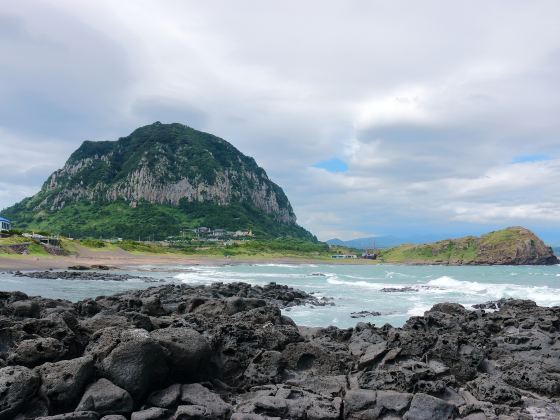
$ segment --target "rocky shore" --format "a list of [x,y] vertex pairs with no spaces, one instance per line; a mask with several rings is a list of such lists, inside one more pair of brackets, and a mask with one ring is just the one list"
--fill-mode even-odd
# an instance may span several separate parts
[[329,303],[303,292],[274,284],[263,287],[236,283],[207,286],[166,285],[75,302],[28,296],[19,292],[0,292],[0,419],[103,420],[194,419],[412,419],[560,419],[560,307],[544,308],[526,300],[508,300],[489,307],[499,310],[468,310],[457,304],[437,304],[422,317],[412,317],[402,328],[359,323],[352,329],[299,327],[279,309],[296,305]]

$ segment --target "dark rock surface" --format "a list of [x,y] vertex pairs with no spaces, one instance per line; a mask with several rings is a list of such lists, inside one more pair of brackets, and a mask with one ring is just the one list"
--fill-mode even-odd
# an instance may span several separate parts
[[362,310],[364,311],[354,312],[350,313],[350,317],[353,318],[376,317],[377,316],[383,315],[380,312],[376,311],[372,311]]
[[0,382],[0,419],[100,420],[197,419],[443,419],[558,419],[560,414],[560,307],[543,308],[530,301],[509,299],[488,307],[494,311],[472,310],[450,303],[437,304],[423,316],[410,318],[402,328],[359,323],[352,329],[297,327],[279,308],[315,303],[311,295],[279,285],[253,287],[239,282],[206,286],[168,285],[76,302],[28,296],[19,292],[0,292]]
[[[90,271],[90,267],[82,266],[75,266],[68,268],[74,271],[36,271],[26,272],[16,271],[13,275],[20,277],[25,277],[56,280],[58,279],[71,280],[89,280],[112,281],[124,281],[141,278],[147,281],[157,281],[147,277],[132,276],[127,274],[117,274],[104,272]],[[105,271],[108,269],[97,267],[101,270]]]

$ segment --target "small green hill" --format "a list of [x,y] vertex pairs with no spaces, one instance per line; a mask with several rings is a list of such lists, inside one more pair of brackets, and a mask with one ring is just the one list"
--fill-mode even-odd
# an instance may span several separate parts
[[522,227],[510,227],[505,229],[492,232],[480,237],[469,236],[457,239],[450,239],[422,245],[403,245],[381,251],[379,258],[381,262],[396,263],[421,264],[441,264],[460,265],[464,264],[483,265],[514,265],[535,264],[542,265],[559,263],[551,248],[547,246],[534,233]]
[[265,171],[250,157],[246,156],[225,140],[180,124],[164,124],[156,122],[115,141],[85,141],[70,157],[64,167],[54,172],[44,184],[40,192],[1,212],[12,221],[15,228],[43,230],[75,237],[119,237],[133,239],[161,239],[201,226],[230,230],[251,230],[256,237],[267,238],[286,236],[315,241],[314,236],[296,223],[296,216],[283,190],[269,179]]

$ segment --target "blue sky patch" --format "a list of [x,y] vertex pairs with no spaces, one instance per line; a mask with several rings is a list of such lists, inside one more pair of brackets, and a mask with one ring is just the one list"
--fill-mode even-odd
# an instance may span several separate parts
[[332,173],[345,172],[348,170],[348,165],[343,161],[337,158],[331,158],[331,159],[315,163],[313,167],[324,169]]
[[526,155],[520,155],[513,158],[512,163],[522,163],[535,162],[544,161],[552,159],[552,157],[548,155],[544,154],[528,154]]

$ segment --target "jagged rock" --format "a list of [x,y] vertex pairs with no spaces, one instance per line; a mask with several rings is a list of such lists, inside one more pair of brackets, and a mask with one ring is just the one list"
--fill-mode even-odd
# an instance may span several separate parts
[[44,417],[39,417],[35,420],[98,420],[100,416],[98,413],[91,411],[78,411],[74,412]]
[[498,378],[487,375],[481,375],[481,376],[472,381],[467,384],[467,389],[479,400],[500,404],[508,403],[509,404],[517,404],[522,399],[519,391],[503,382]]
[[[306,296],[285,287],[252,287],[238,282],[205,286],[167,285],[74,303],[61,300],[28,297],[22,293],[0,292],[0,366],[15,362],[16,349],[27,347],[26,340],[59,341],[65,350],[64,360],[44,363],[32,371],[22,366],[3,367],[0,372],[15,371],[12,379],[0,378],[0,418],[21,420],[67,412],[65,416],[83,416],[77,411],[88,410],[87,416],[117,413],[182,419],[203,418],[271,419],[350,418],[427,418],[431,416],[503,419],[553,418],[560,412],[558,370],[560,326],[560,307],[544,308],[525,300],[507,300],[497,311],[467,310],[459,304],[438,304],[419,317],[411,317],[401,329],[360,323],[353,329],[298,327],[278,309]],[[39,307],[39,318],[17,316],[9,304],[31,300]],[[209,301],[212,317],[195,309]],[[98,324],[96,328],[84,328],[93,317]],[[293,295],[282,301],[283,291]]]
[[407,412],[404,416],[404,420],[428,420],[439,419],[444,420],[453,418],[456,410],[455,406],[445,401],[423,393],[417,393],[412,399],[409,410]]
[[164,408],[168,408],[177,405],[180,400],[182,389],[182,384],[174,384],[164,389],[153,392],[149,397],[147,401],[151,405],[158,407]]
[[93,377],[94,373],[93,359],[90,357],[82,357],[70,360],[66,360],[53,363],[46,363],[36,368],[42,380],[41,389],[42,394],[47,396],[52,406],[58,409],[65,409],[73,407],[82,394],[85,387]]
[[250,393],[240,396],[241,403],[236,406],[236,414],[258,414],[267,417],[302,419],[340,419],[342,408],[342,401],[340,397],[336,397],[331,399],[311,393],[296,387],[291,387],[283,385],[273,386],[265,386],[252,388]]
[[380,312],[374,311],[368,311],[364,310],[364,311],[355,312],[351,312],[350,315],[351,318],[357,318],[370,317],[374,317],[382,315]]
[[253,385],[257,385],[269,383],[275,383],[280,381],[285,370],[288,364],[281,352],[275,351],[263,351],[258,354],[250,363],[243,374],[249,384]]
[[49,406],[48,401],[43,396],[39,395],[32,399],[31,401],[27,402],[21,412],[15,418],[15,420],[24,420],[38,418],[36,417],[48,416],[49,412]]
[[132,398],[128,392],[106,379],[102,378],[88,387],[82,397],[77,407],[77,411],[94,411],[100,414],[109,414],[130,413],[133,409],[133,402]]
[[190,405],[195,405],[204,407],[205,411],[205,417],[220,418],[225,418],[231,411],[231,405],[225,403],[221,397],[200,384],[193,384],[183,385],[181,393],[181,401]]
[[207,374],[208,364],[210,360],[211,350],[207,340],[195,330],[187,328],[165,328],[156,330],[150,333],[151,338],[169,351],[169,361],[171,372],[174,376],[185,379],[195,380],[200,378]]
[[307,375],[304,374],[296,379],[289,379],[285,381],[286,384],[298,387],[317,394],[328,397],[339,397],[343,395],[348,385],[347,382],[347,377],[344,375],[326,376],[326,375],[321,376]]
[[35,300],[19,300],[9,304],[7,309],[12,312],[14,316],[24,318],[39,318],[40,314],[40,306]]
[[10,420],[22,409],[35,394],[40,384],[40,378],[35,372],[25,367],[20,366],[6,367],[0,369],[0,420]]
[[[125,389],[137,400],[143,399],[148,392],[161,386],[169,372],[166,360],[167,356],[166,350],[152,338],[147,331],[139,329],[133,330],[127,330],[115,337],[115,329],[104,329],[98,339],[103,342],[103,333],[107,333],[111,337],[108,341],[116,338],[117,341],[112,343],[107,347],[100,346],[102,354],[106,354],[102,359],[98,357],[97,364],[100,371],[116,385]],[[95,338],[93,344],[90,348],[95,347]]]
[[174,420],[195,420],[208,418],[210,417],[207,413],[205,407],[200,405],[182,405],[177,408],[174,416],[171,418]]
[[131,413],[131,420],[167,420],[169,417],[169,413],[167,409],[159,408],[152,407],[147,409]]
[[41,364],[45,362],[50,362],[59,360],[65,356],[66,350],[61,342],[54,338],[46,337],[48,338],[41,338],[25,340],[20,342],[10,355],[8,359],[10,363],[31,367]]
[[[347,392],[344,398],[344,415],[348,418],[367,418],[369,413],[373,419],[373,411],[376,407],[376,391],[360,389],[354,389]],[[371,413],[365,412],[371,410]]]

